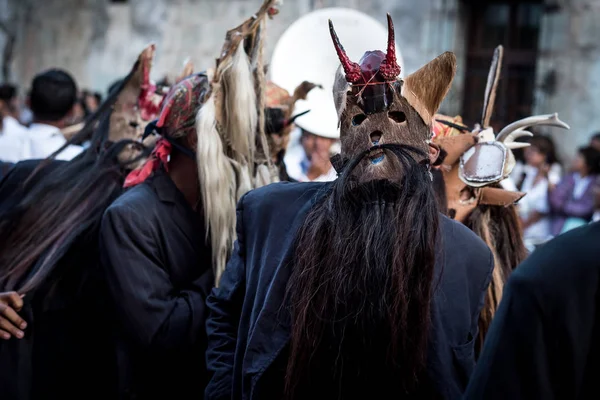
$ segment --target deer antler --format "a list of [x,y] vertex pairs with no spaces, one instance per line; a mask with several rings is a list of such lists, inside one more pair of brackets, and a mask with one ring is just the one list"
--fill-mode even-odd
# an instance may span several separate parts
[[500,131],[496,137],[496,140],[505,143],[512,137],[513,142],[516,137],[510,135],[515,132],[521,131],[525,128],[538,125],[546,125],[560,127],[566,129],[570,129],[569,125],[560,120],[557,113],[552,114],[535,116],[529,117],[513,122]]
[[504,141],[505,146],[510,149],[516,149],[528,147],[530,146],[530,143],[520,142],[516,142],[515,140],[521,137],[526,137],[524,136],[530,137],[534,136],[532,132],[522,129],[520,129],[509,134]]

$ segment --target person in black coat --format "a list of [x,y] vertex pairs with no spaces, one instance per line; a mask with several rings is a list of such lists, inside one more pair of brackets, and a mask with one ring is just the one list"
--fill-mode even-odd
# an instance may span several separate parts
[[457,398],[462,395],[474,366],[474,339],[477,335],[478,318],[494,264],[490,250],[471,231],[439,214],[429,170],[437,160],[440,149],[431,143],[430,121],[448,89],[454,75],[455,59],[452,53],[444,54],[403,80],[396,80],[400,71],[394,57],[392,20],[388,53],[368,52],[359,66],[346,57],[331,25],[330,29],[346,75],[338,73],[333,92],[340,117],[342,154],[331,162],[340,174],[333,183],[277,183],[247,193],[238,204],[236,247],[218,286],[206,302],[210,310],[207,328],[209,342],[207,361],[212,378],[205,392],[206,399],[411,398]]
[[[139,144],[124,139],[133,128],[121,129],[129,126],[131,114],[114,112],[114,106],[129,110],[134,109],[132,103],[125,107],[121,93],[141,65],[137,62],[130,74],[88,121],[82,131],[64,146],[92,133],[91,147],[70,162],[56,161],[53,157],[43,160],[28,160],[16,164],[0,184],[0,296],[4,299],[21,299],[2,302],[1,326],[12,325],[0,332],[0,396],[4,400],[96,398],[115,398],[117,385],[115,345],[111,337],[106,335],[106,294],[98,261],[98,229],[104,209],[122,192],[123,181],[130,162],[136,162],[138,157],[122,157],[138,150]],[[125,97],[131,102],[137,101],[130,90]]]
[[100,252],[106,283],[112,298],[110,327],[118,340],[119,384],[119,398],[143,399],[168,398],[202,398],[206,377],[204,358],[206,348],[205,329],[205,300],[214,284],[211,249],[208,244],[199,192],[198,174],[194,152],[197,141],[195,119],[202,93],[209,83],[205,74],[196,74],[187,78],[172,88],[156,128],[162,136],[146,164],[128,176],[124,185],[130,188],[107,209],[103,218],[100,233]]
[[598,294],[600,281],[600,223],[593,223],[561,235],[539,248],[514,271],[505,288],[502,300],[491,326],[481,355],[464,399],[567,399],[594,398],[597,390],[597,373],[600,368],[600,318],[600,304]]

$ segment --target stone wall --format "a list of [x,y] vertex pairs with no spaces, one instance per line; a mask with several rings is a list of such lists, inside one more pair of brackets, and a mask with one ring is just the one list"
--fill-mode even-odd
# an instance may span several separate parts
[[538,60],[535,104],[534,108],[537,113],[559,112],[559,117],[571,126],[571,131],[547,128],[545,132],[552,134],[563,160],[569,162],[578,147],[587,143],[591,133],[600,131],[600,42],[600,25],[598,21],[600,14],[600,0],[572,0],[568,2],[551,2],[561,5],[546,13],[542,23],[542,35],[540,39],[540,54]]
[[[142,48],[151,41],[157,44],[157,54],[153,74],[154,79],[176,74],[187,57],[191,58],[199,69],[211,68],[221,47],[226,30],[240,23],[259,8],[262,0],[130,0],[125,4],[112,3],[105,0],[11,0],[16,4],[25,1],[34,5],[21,22],[15,59],[11,66],[14,80],[25,86],[38,71],[50,67],[62,67],[72,72],[82,87],[104,91],[109,84],[126,73]],[[277,39],[291,23],[304,14],[318,8],[338,6],[358,9],[385,23],[386,12],[390,12],[395,22],[398,42],[404,59],[406,72],[410,73],[444,51],[453,50],[458,53],[461,64],[464,51],[464,36],[461,31],[458,15],[458,0],[284,0],[280,14],[268,24],[269,36],[267,56],[271,54]],[[447,113],[459,113],[462,95],[462,74],[460,74],[444,108]]]

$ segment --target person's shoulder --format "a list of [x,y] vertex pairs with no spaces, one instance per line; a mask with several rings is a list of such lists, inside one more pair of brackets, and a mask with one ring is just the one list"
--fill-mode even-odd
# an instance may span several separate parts
[[330,182],[279,182],[267,185],[257,189],[252,190],[245,195],[242,200],[242,206],[244,210],[251,209],[249,210],[265,209],[272,210],[280,208],[284,208],[290,210],[300,209],[305,204],[316,196],[321,192],[325,192],[330,186]]
[[513,285],[523,286],[540,291],[544,291],[550,294],[564,292],[576,293],[580,289],[587,284],[598,286],[600,278],[600,222],[596,222],[573,230],[559,236],[543,245],[531,254],[512,274],[510,280],[514,281]]
[[473,284],[477,291],[484,287],[489,280],[494,267],[493,255],[491,251],[484,241],[466,226],[458,222],[442,216],[440,222],[440,226],[442,245],[440,250],[444,265],[443,272],[458,277],[463,277]]
[[147,185],[147,184],[143,183],[125,190],[105,211],[105,216],[109,215],[113,216],[118,215],[141,215],[148,210],[151,203],[158,201],[153,190]]
[[461,249],[467,251],[466,255],[479,256],[489,258],[491,253],[489,248],[482,239],[478,236],[470,229],[463,224],[447,217],[441,214],[440,223],[440,227],[445,248],[451,250]]

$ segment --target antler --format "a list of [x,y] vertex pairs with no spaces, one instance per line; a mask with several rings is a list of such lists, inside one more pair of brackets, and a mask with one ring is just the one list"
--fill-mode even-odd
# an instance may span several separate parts
[[345,72],[346,76],[346,80],[351,83],[358,83],[362,77],[360,66],[356,63],[351,61],[344,49],[335,31],[333,24],[331,20],[329,20],[329,28],[332,40],[338,56]]
[[566,129],[570,129],[569,125],[560,120],[557,113],[552,114],[535,116],[528,117],[512,123],[507,126],[498,133],[496,140],[502,142],[506,143],[506,140],[512,138],[513,142],[516,137],[510,135],[515,132],[522,131],[522,128],[525,128],[538,125],[546,125],[560,127]]
[[388,24],[388,43],[386,55],[386,59],[381,63],[379,70],[383,78],[387,80],[394,80],[400,75],[401,69],[397,62],[395,48],[395,32],[393,22],[390,14],[388,12],[387,16]]
[[512,149],[516,149],[528,147],[530,146],[530,143],[522,142],[516,142],[515,140],[521,137],[526,137],[524,136],[530,137],[534,136],[532,132],[522,129],[520,129],[509,134],[503,141],[507,148]]

